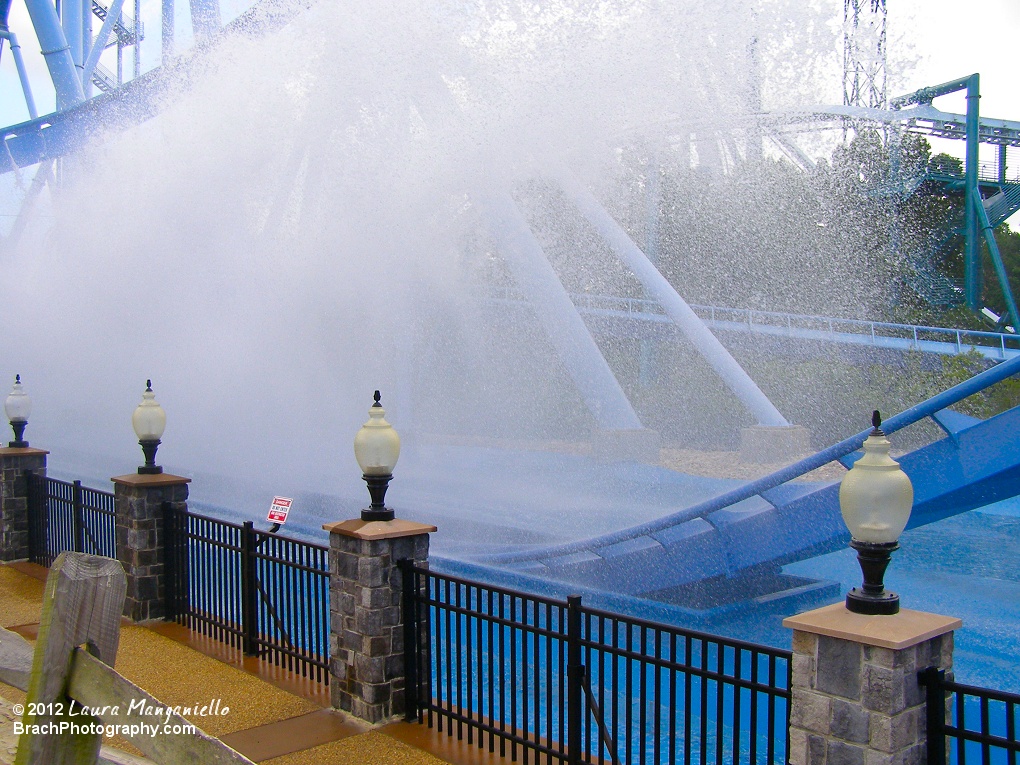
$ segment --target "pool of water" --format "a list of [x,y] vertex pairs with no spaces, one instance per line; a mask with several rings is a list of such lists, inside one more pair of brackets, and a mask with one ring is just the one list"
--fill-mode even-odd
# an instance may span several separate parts
[[[1015,498],[905,532],[886,576],[886,586],[900,595],[902,607],[960,617],[964,626],[955,634],[955,672],[960,682],[1020,693],[1020,498]],[[842,594],[862,580],[854,552],[848,549],[788,566],[783,570],[794,575],[839,581]],[[763,638],[774,642],[774,624],[762,624]]]
[[[398,515],[439,525],[431,550],[442,557],[469,558],[481,551],[545,545],[597,534],[658,517],[732,488],[740,482],[685,476],[665,469],[633,464],[605,465],[584,457],[538,452],[444,446],[421,451],[402,463],[391,493]],[[905,532],[886,577],[887,586],[900,594],[902,607],[960,617],[965,625],[956,634],[956,670],[959,681],[1020,693],[1020,497]],[[783,573],[800,578],[838,583],[821,597],[777,600],[765,607],[730,609],[698,621],[692,614],[636,607],[642,616],[779,647],[790,647],[791,632],[782,626],[783,617],[842,598],[862,578],[852,549],[845,550],[786,566]],[[262,529],[274,488],[195,472],[191,488],[192,510],[236,520],[251,519]],[[295,508],[284,534],[325,542],[322,523],[356,516],[368,495],[347,497],[308,493],[295,495]],[[108,486],[107,473],[83,463],[54,466],[50,474],[63,479],[83,478],[87,486]]]

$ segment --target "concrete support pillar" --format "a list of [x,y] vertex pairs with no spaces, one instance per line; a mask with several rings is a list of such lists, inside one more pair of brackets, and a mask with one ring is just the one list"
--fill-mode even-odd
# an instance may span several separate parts
[[166,615],[165,544],[163,502],[172,502],[175,510],[187,512],[188,485],[191,479],[166,473],[149,475],[131,474],[113,478],[115,499],[117,556],[124,568],[127,579],[127,590],[123,614],[135,622],[162,618]]
[[405,710],[405,680],[403,619],[401,607],[402,579],[398,561],[408,558],[421,566],[428,562],[429,533],[436,531],[436,527],[403,520],[365,522],[359,519],[324,525],[330,536],[330,690],[332,706],[374,724],[403,714]]
[[32,448],[5,448],[0,448],[0,560],[5,561],[23,560],[29,557],[29,541],[28,474],[34,474],[45,478],[48,451]]
[[794,630],[789,765],[925,765],[927,753],[924,690],[918,685],[917,672],[929,666],[952,669],[953,631],[963,625],[960,619],[906,610],[891,616],[868,616],[851,613],[840,603],[783,620],[785,626]]

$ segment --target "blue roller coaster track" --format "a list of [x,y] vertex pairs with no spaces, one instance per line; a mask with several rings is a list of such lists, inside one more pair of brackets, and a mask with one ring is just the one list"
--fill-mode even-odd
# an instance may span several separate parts
[[[812,471],[836,460],[848,467],[855,461],[869,430],[865,430],[776,472],[704,502],[647,522],[589,539],[507,553],[476,556],[475,562],[523,574],[635,596],[710,579],[735,578],[764,567],[772,568],[844,547],[849,539],[838,505],[838,484],[798,481]],[[1020,357],[1015,357],[886,420],[882,427],[889,435],[929,417],[946,434],[943,438],[897,458],[914,484],[915,501],[908,528],[920,526],[1020,494],[1020,406],[986,420],[961,415],[950,408],[964,399],[1020,372]]]

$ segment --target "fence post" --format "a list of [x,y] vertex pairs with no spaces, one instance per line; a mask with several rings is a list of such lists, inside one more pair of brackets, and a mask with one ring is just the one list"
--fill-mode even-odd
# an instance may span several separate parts
[[241,595],[243,648],[245,655],[256,655],[258,651],[257,640],[259,632],[258,627],[257,592],[257,562],[255,557],[256,547],[254,530],[252,521],[245,521],[242,526],[241,541]]
[[946,678],[946,671],[937,667],[929,666],[922,671],[919,676],[926,693],[926,719],[927,761],[928,765],[946,765],[946,704],[944,683]]
[[893,765],[926,762],[927,750],[925,723],[930,714],[918,678],[917,671],[931,665],[945,670],[952,667],[953,631],[963,624],[959,619],[903,609],[892,616],[869,616],[848,612],[843,602],[785,619],[783,625],[794,630],[788,762],[792,765],[850,764],[867,765]]
[[22,448],[2,447],[0,451],[0,561],[12,561],[30,558],[29,538],[30,534],[29,479],[30,475],[45,477],[47,451],[28,447]]
[[166,544],[164,502],[171,502],[179,512],[186,513],[189,478],[163,473],[159,474],[130,474],[111,478],[114,484],[116,523],[116,556],[123,566],[127,577],[127,593],[124,606],[124,615],[134,621],[164,618],[166,610],[165,545]]
[[82,485],[80,480],[74,480],[72,484],[72,525],[74,544],[74,551],[84,553],[84,526],[82,492]]
[[583,676],[581,636],[582,631],[581,610],[581,597],[577,595],[567,597],[567,744],[568,765],[579,765],[582,761]]
[[176,577],[178,569],[176,543],[177,537],[175,520],[172,505],[166,501],[162,502],[164,538],[164,545],[163,549],[164,557],[165,599],[164,619],[168,621],[176,620],[179,611],[177,605],[177,584]]
[[404,715],[406,708],[405,626],[402,606],[403,578],[397,561],[410,559],[419,567],[427,566],[429,535],[437,527],[399,519],[388,521],[352,520],[323,525],[330,534],[330,690],[332,706],[371,723]]
[[187,513],[178,511],[172,502],[164,501],[162,505],[164,521],[164,549],[165,607],[164,620],[175,621],[188,612],[189,598],[188,541],[187,530]]
[[26,488],[28,523],[28,558],[31,563],[43,564],[46,553],[49,521],[47,499],[48,485],[46,476],[31,473],[26,476]]
[[402,605],[405,679],[405,721],[414,722],[418,720],[420,691],[419,682],[419,671],[421,664],[421,655],[422,641],[419,604],[420,594],[413,560],[405,558],[398,561],[402,577]]

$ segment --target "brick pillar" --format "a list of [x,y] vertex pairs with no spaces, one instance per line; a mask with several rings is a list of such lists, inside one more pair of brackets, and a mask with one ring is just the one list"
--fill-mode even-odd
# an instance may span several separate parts
[[960,619],[907,610],[891,616],[869,616],[851,613],[840,603],[783,620],[786,627],[793,629],[792,694],[789,765],[924,765],[926,761],[925,691],[918,685],[917,672],[929,666],[952,670],[953,631],[963,625]]
[[396,519],[391,521],[373,521],[351,520],[323,526],[330,534],[330,688],[332,705],[372,724],[403,714],[405,687],[403,622],[401,607],[402,581],[398,560],[411,559],[418,565],[428,564],[429,533],[437,527]]
[[5,448],[0,448],[0,560],[5,561],[23,560],[29,557],[28,474],[32,473],[44,477],[46,473],[46,458],[48,451],[32,448]]
[[130,474],[113,478],[115,499],[117,557],[123,566],[128,581],[123,614],[135,622],[165,617],[165,546],[163,502],[169,501],[180,511],[187,511],[188,485],[191,479],[165,473],[148,475]]

